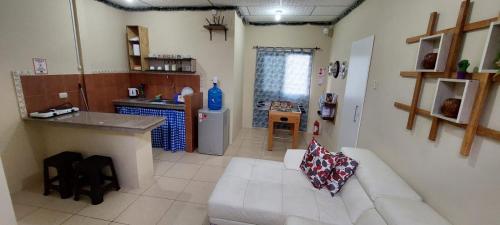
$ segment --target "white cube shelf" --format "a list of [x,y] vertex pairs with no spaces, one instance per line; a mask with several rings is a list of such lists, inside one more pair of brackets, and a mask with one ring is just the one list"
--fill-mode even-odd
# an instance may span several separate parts
[[[421,72],[443,72],[445,68],[448,57],[452,39],[452,33],[441,33],[443,34],[438,34],[430,36],[420,38],[420,39],[415,70]],[[437,58],[435,66],[433,69],[426,69],[422,67],[422,62],[425,56],[430,53],[438,53]]]
[[491,23],[483,52],[483,54],[480,65],[480,71],[486,73],[496,73],[498,70],[495,64],[496,57],[500,52],[500,21],[498,22]]
[[[463,124],[467,124],[469,121],[478,88],[479,83],[477,80],[455,79],[440,78],[438,80],[434,100],[431,111],[431,115],[436,117],[456,123]],[[461,99],[461,103],[458,114],[457,118],[453,118],[445,116],[441,113],[441,107],[444,101],[449,98],[454,98]]]

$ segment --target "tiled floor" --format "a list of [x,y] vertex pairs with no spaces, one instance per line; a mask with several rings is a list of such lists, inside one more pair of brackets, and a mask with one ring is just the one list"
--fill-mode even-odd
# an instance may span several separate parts
[[[90,204],[88,199],[84,197],[77,202],[70,199],[62,200],[54,194],[45,198],[41,193],[41,187],[39,186],[20,191],[12,196],[15,210],[19,225],[106,225],[110,224],[117,225],[123,224],[134,225],[208,225],[207,208],[207,201],[217,181],[232,157],[237,156],[282,161],[286,149],[291,147],[290,135],[284,131],[277,132],[272,151],[266,151],[267,129],[243,129],[233,143],[228,148],[224,156],[212,156],[195,153],[187,153],[181,152],[173,153],[154,149],[154,160],[155,178],[153,182],[139,189],[128,190],[123,188],[118,192],[111,192],[105,195],[105,200],[102,204],[94,206]],[[311,136],[310,134],[300,134],[299,148],[304,148]]]

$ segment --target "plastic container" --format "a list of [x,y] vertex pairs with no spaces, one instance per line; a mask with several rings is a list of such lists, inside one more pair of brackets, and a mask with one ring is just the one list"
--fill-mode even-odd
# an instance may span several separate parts
[[208,90],[208,108],[211,110],[220,110],[222,107],[222,95],[223,95],[222,91],[217,85],[217,78],[214,78],[213,85],[213,87],[212,88]]

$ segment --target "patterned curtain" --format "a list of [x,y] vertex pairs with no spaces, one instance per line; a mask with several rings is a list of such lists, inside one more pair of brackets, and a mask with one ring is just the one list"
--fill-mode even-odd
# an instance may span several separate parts
[[268,127],[268,110],[271,101],[288,101],[302,105],[304,110],[301,117],[300,130],[305,131],[307,128],[308,109],[309,103],[310,85],[312,64],[312,52],[263,48],[257,49],[256,70],[254,94],[253,127]]
[[184,151],[186,143],[185,116],[185,112],[183,111],[172,110],[162,109],[142,108],[138,107],[116,107],[117,113],[122,114],[134,115],[149,116],[157,116],[165,118],[165,122],[161,126],[156,128],[151,131],[152,147],[157,148],[162,148],[167,151],[171,151],[173,152],[180,151]]

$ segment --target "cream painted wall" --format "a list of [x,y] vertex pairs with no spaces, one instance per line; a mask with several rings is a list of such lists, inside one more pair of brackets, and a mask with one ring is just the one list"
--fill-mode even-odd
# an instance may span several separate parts
[[243,86],[244,64],[245,62],[244,55],[245,33],[246,29],[241,19],[235,14],[235,24],[234,28],[235,32],[234,51],[234,73],[233,71],[234,78],[234,82],[233,89],[234,99],[233,116],[231,119],[234,128],[232,133],[233,137],[237,137],[238,133],[241,129],[243,124],[242,125],[243,95]]
[[3,0],[0,9],[0,26],[3,30],[0,34],[0,101],[2,105],[2,113],[0,117],[0,153],[10,191],[14,192],[22,188],[23,184],[31,182],[35,178],[39,177],[43,156],[37,135],[37,130],[32,128],[21,121],[12,79],[10,72],[14,70],[33,71],[32,58],[39,57],[47,59],[49,73],[68,74],[78,73],[76,55],[73,39],[69,5],[67,0],[40,1],[32,0]]
[[243,127],[252,127],[253,113],[253,103],[256,59],[256,51],[252,46],[291,47],[318,47],[322,48],[313,55],[313,67],[311,77],[311,87],[308,124],[308,132],[312,132],[312,125],[315,120],[320,120],[316,112],[318,109],[318,100],[320,95],[324,93],[326,85],[326,81],[322,86],[318,86],[317,81],[317,76],[320,67],[327,67],[330,53],[329,51],[331,44],[331,38],[322,34],[322,27],[306,25],[304,26],[247,26],[245,36],[245,52],[244,75],[243,81],[244,85],[243,94]]
[[128,72],[127,49],[125,36],[126,34],[126,18],[127,12],[110,7],[102,3],[95,1],[76,1],[77,14],[78,18],[84,67],[85,74],[92,73]]
[[1,220],[0,221],[0,225],[15,225],[17,224],[16,219],[11,202],[11,197],[10,199],[9,191],[6,180],[3,167],[2,160],[0,160],[0,216]]
[[[213,41],[210,41],[209,34],[207,30],[202,27],[206,24],[205,18],[211,18],[212,15],[210,11],[188,12],[181,11],[175,12],[167,12],[153,11],[151,12],[128,12],[126,20],[126,24],[131,25],[140,25],[148,27],[149,31],[150,53],[163,54],[187,54],[197,59],[197,72],[201,77],[201,89],[204,94],[205,101],[204,106],[206,106],[207,93],[208,89],[212,87],[212,78],[216,76],[219,78],[220,86],[224,93],[223,105],[231,110],[231,118],[235,118],[234,111],[234,102],[238,101],[233,93],[235,83],[234,72],[235,49],[234,51],[235,37],[235,11],[222,11],[220,15],[224,16],[224,23],[228,25],[227,41],[224,41],[224,32],[213,32]],[[231,136],[236,132],[234,128],[235,124],[231,122],[230,129]]]
[[128,71],[128,67],[125,37],[125,25],[141,25],[149,28],[150,53],[161,54],[185,54],[190,55],[197,59],[197,71],[201,78],[201,85],[206,107],[207,90],[212,86],[211,80],[215,76],[219,76],[220,86],[225,93],[224,100],[225,107],[231,108],[231,135],[235,136],[241,128],[241,87],[241,70],[242,52],[241,47],[237,47],[242,45],[244,36],[244,27],[241,19],[237,17],[235,11],[226,11],[221,14],[229,28],[227,41],[224,40],[223,32],[215,32],[212,41],[210,41],[208,31],[203,28],[205,24],[205,18],[211,18],[211,12],[129,12],[118,10],[96,1],[77,1],[78,16],[79,20],[85,73]]
[[[440,11],[438,29],[454,26],[461,1],[455,0],[436,1],[430,0],[413,1],[409,0],[396,1],[392,0],[368,0],[335,26],[330,60],[349,60],[351,43],[374,33],[375,40],[358,146],[373,150],[403,177],[434,208],[451,222],[457,225],[479,224],[489,225],[500,224],[498,213],[500,209],[500,177],[497,173],[500,169],[500,142],[489,139],[476,137],[471,156],[467,158],[460,156],[459,151],[464,131],[444,124],[439,130],[438,141],[430,142],[427,138],[430,127],[430,120],[418,116],[412,132],[405,129],[408,113],[394,108],[393,102],[398,101],[410,104],[415,80],[402,78],[398,75],[400,71],[414,68],[418,44],[407,45],[404,40],[410,36],[418,35],[425,32],[429,15],[433,11]],[[462,57],[471,60],[472,67],[479,64],[487,32],[487,30],[466,34]],[[500,115],[500,100],[498,85],[494,85],[481,123],[495,129],[500,129],[500,120],[493,115]],[[476,21],[497,16],[500,8],[500,2],[496,0],[474,1],[470,21]],[[435,80],[427,80],[424,85],[420,108],[430,109],[435,87]],[[325,131],[332,139],[331,146],[338,147],[339,122],[336,126],[326,125]],[[330,90],[343,95],[345,86],[345,80],[335,79],[330,81]]]
[[[10,191],[14,192],[39,179],[41,174],[40,169],[45,150],[38,129],[22,122],[19,113],[10,71],[15,70],[32,71],[32,57],[47,58],[49,74],[78,74],[77,62],[70,13],[69,0],[57,0],[42,4],[34,0],[8,0],[3,2],[0,12],[0,27],[10,32],[1,32],[0,53],[2,59],[0,63],[0,99],[5,109],[0,120],[0,151]],[[211,17],[210,12],[124,12],[95,1],[76,1],[83,53],[85,73],[127,71],[128,63],[126,59],[125,40],[125,25],[130,24],[144,25],[150,28],[150,45],[152,52],[189,54],[198,59],[198,70],[202,77],[202,91],[206,94],[213,76],[220,76],[221,86],[225,93],[225,105],[231,109],[233,121],[238,121],[233,109],[233,102],[240,102],[234,93],[242,89],[234,88],[241,84],[240,78],[233,78],[235,49],[234,11],[226,11],[222,13],[229,28],[228,40],[224,41],[223,33],[214,33],[214,39],[210,42],[208,32],[203,28],[205,17]],[[240,126],[238,122],[232,122],[231,134],[237,134]],[[241,31],[237,38],[241,42]],[[23,165],[23,169],[19,171],[19,165]],[[240,32],[242,27],[239,20]]]

